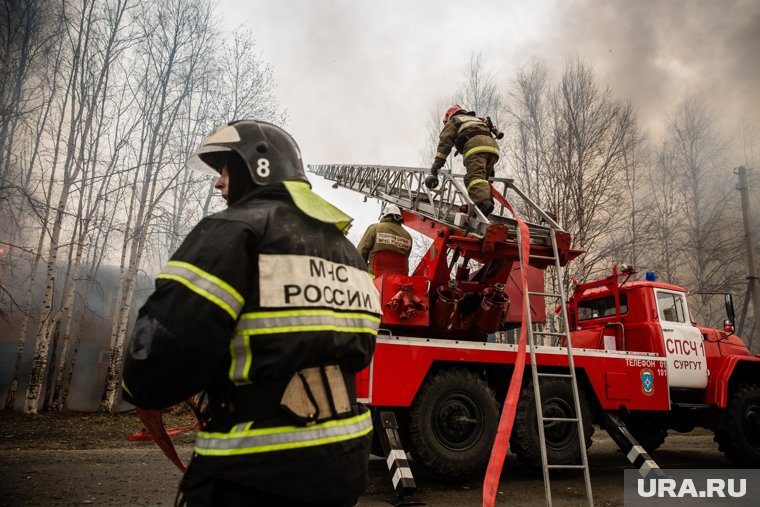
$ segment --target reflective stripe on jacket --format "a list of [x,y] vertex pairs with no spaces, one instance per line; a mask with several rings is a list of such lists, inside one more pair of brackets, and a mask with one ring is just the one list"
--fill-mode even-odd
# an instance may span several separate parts
[[367,435],[372,431],[372,424],[369,410],[348,419],[337,419],[309,426],[287,426],[252,429],[250,423],[241,423],[225,433],[199,432],[195,447],[195,453],[205,456],[228,456],[246,454],[253,454],[287,450],[335,443]]

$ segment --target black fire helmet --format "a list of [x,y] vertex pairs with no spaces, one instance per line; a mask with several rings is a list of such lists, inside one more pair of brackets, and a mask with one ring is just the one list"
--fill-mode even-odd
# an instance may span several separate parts
[[300,150],[294,139],[284,130],[270,123],[256,120],[238,120],[219,126],[205,138],[200,147],[192,154],[187,163],[190,169],[218,176],[220,171],[219,167],[220,157],[214,157],[214,153],[235,152],[245,164],[254,183],[261,186],[287,181],[299,181],[308,182],[303,166]]

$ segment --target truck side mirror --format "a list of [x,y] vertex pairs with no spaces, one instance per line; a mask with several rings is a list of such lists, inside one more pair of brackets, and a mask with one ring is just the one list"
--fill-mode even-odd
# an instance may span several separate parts
[[725,294],[725,302],[726,312],[728,319],[726,320],[730,321],[730,325],[733,326],[735,319],[735,315],[732,297],[731,294]]

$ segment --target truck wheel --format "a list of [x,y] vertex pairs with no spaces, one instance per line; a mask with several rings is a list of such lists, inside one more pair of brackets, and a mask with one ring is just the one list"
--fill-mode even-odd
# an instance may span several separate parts
[[715,441],[719,443],[719,448],[730,461],[739,466],[754,468],[760,468],[760,386],[752,384],[744,383],[736,386],[729,401],[721,429],[715,430]]
[[483,379],[474,373],[466,370],[445,370],[426,380],[417,394],[409,412],[408,429],[409,442],[414,461],[441,475],[456,476],[479,471],[489,458],[498,425],[499,409],[494,394]]
[[626,421],[626,425],[629,430],[638,443],[648,452],[658,449],[665,441],[668,434],[667,427],[664,421],[656,419],[656,416],[647,416],[643,414],[633,413]]
[[[540,444],[538,433],[533,383],[531,382],[523,387],[518,404],[510,446],[521,462],[535,468],[542,468]],[[581,464],[581,453],[578,442],[578,425],[572,422],[544,422],[548,464]],[[544,417],[556,417],[571,418],[575,417],[575,412],[571,385],[567,382],[557,379],[541,379],[541,394]],[[586,448],[590,447],[593,432],[592,417],[588,402],[583,391],[579,391],[579,397]]]

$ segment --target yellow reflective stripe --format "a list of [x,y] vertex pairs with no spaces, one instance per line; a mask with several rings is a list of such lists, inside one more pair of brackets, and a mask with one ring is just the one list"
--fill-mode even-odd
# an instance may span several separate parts
[[236,319],[245,302],[242,296],[230,285],[223,280],[189,263],[180,261],[169,261],[157,278],[177,281],[189,289],[219,306]]
[[270,328],[247,329],[239,330],[237,334],[246,336],[297,332],[318,331],[352,332],[365,333],[369,333],[373,335],[377,335],[377,329],[372,328],[354,327],[342,327],[334,325],[305,325],[303,326],[286,326]]
[[466,151],[463,156],[463,160],[469,156],[476,153],[482,152],[493,153],[497,155],[501,155],[499,149],[494,147],[488,146],[476,146]]
[[238,430],[242,425],[235,426],[229,433],[213,433],[199,432],[195,448],[197,454],[209,456],[227,456],[278,451],[329,444],[350,440],[366,435],[372,431],[372,423],[369,411],[354,417],[328,421],[323,423],[305,427],[301,426],[289,426],[255,429]]
[[177,281],[185,286],[189,289],[219,306],[228,313],[233,319],[237,319],[237,313],[225,302],[207,291],[202,289],[186,279],[180,276],[167,274],[160,274],[156,277],[159,279],[165,279]]
[[249,336],[239,336],[230,341],[231,363],[229,371],[229,379],[237,385],[250,384],[249,375],[252,362],[252,357],[250,345],[250,340]]
[[488,181],[483,179],[477,178],[473,180],[467,185],[467,190],[469,191],[471,187],[475,184],[480,183],[484,183],[487,185],[488,185]]
[[250,319],[287,317],[300,316],[328,316],[342,318],[359,318],[374,321],[380,323],[381,319],[373,314],[357,312],[338,312],[330,310],[315,309],[317,310],[305,309],[301,310],[267,311],[259,312],[251,312],[241,315],[241,319],[250,318]]
[[212,283],[213,283],[224,289],[228,292],[242,305],[245,301],[243,297],[236,291],[236,289],[223,280],[202,270],[199,268],[189,263],[180,261],[169,261],[166,266],[172,266],[183,267],[193,272]]
[[242,315],[238,323],[236,334],[241,335],[255,335],[291,332],[320,331],[353,332],[365,332],[376,335],[381,318],[371,314],[356,312],[338,312],[331,310],[308,310],[294,310],[253,312]]
[[291,333],[298,333],[328,331],[339,333],[367,333],[375,337],[381,320],[376,315],[360,312],[340,312],[323,309],[300,309],[294,310],[249,312],[241,315],[236,328],[235,335],[230,344],[230,349],[232,360],[229,370],[229,379],[238,385],[250,383],[249,377],[252,360],[250,337],[255,336]]
[[122,379],[121,386],[122,390],[126,392],[130,397],[134,398],[134,396],[131,392],[127,387],[123,380]]

